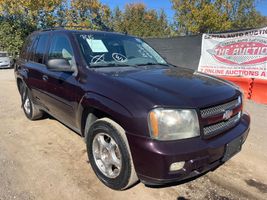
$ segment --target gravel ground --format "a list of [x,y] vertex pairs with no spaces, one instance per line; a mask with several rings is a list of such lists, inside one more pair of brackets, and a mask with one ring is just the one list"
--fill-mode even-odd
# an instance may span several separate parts
[[106,187],[97,179],[88,163],[85,146],[82,138],[72,131],[54,119],[47,118],[34,122],[27,120],[20,106],[20,99],[14,79],[13,70],[0,70],[0,166],[0,200],[9,200],[13,199],[26,200],[44,199],[48,200],[59,199],[69,200],[78,199],[101,199],[105,200],[135,199],[158,200],[162,199],[166,200],[201,199],[222,199],[226,200],[231,199],[267,199],[267,174],[266,170],[267,162],[267,131],[266,127],[267,119],[267,106],[254,103],[250,101],[246,102],[246,110],[251,114],[252,120],[251,132],[243,148],[242,152],[237,155],[227,163],[216,170],[205,175],[193,181],[175,185],[156,188],[147,187],[141,183],[125,191],[120,192],[112,190]]

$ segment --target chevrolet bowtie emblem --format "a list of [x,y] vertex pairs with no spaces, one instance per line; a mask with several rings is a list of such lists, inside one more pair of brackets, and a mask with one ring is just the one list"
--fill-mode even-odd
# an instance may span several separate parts
[[226,120],[230,119],[233,114],[233,110],[226,110],[224,114],[223,115],[223,119]]

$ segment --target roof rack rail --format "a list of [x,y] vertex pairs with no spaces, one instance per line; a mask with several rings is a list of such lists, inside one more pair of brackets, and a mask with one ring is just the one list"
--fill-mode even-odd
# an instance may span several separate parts
[[56,30],[65,29],[62,27],[52,27],[50,28],[41,29],[38,31],[46,32],[44,31],[49,31]]
[[43,32],[44,31],[48,31],[59,30],[63,29],[63,30],[67,28],[80,28],[89,29],[89,27],[85,26],[58,26],[54,27],[51,27],[39,30]]

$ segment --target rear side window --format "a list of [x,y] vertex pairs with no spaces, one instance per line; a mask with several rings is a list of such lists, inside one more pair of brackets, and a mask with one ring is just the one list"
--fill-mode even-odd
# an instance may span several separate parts
[[32,44],[32,46],[29,52],[29,60],[31,61],[35,61],[35,52],[37,47],[38,41],[38,39],[40,38],[36,37]]
[[36,35],[31,35],[33,36],[29,36],[24,44],[24,45],[21,51],[20,56],[21,58],[26,60],[27,59],[29,58],[29,54],[33,43],[36,37]]
[[67,37],[68,36],[62,35],[55,35],[52,40],[49,52],[48,59],[48,60],[53,59],[60,59],[62,58],[68,60],[70,64],[72,64],[73,56],[73,50],[69,41]]
[[48,35],[46,34],[41,34],[39,37],[37,44],[37,45],[36,49],[34,53],[33,60],[34,62],[41,63],[42,65],[43,61],[44,55],[46,51],[46,47],[48,40]]

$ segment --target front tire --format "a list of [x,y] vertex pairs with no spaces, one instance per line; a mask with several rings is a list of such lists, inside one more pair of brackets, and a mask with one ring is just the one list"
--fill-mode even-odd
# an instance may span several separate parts
[[126,189],[131,186],[138,181],[134,167],[127,139],[124,131],[121,126],[116,123],[110,119],[104,118],[95,121],[90,128],[88,134],[86,141],[87,145],[87,151],[90,163],[94,171],[99,179],[107,186],[113,189],[118,190],[122,190]]

